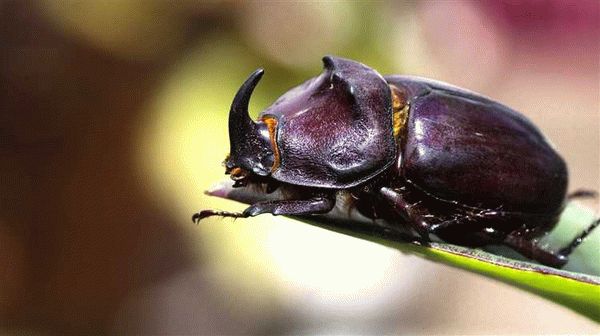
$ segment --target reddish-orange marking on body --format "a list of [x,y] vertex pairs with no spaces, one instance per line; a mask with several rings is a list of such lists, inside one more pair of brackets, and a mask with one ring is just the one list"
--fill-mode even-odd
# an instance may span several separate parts
[[269,134],[270,140],[274,155],[274,163],[271,169],[271,172],[275,171],[279,167],[280,163],[280,155],[276,140],[276,136],[277,126],[278,120],[273,117],[263,117],[262,120],[267,126]]
[[244,179],[248,173],[246,171],[239,167],[236,167],[232,169],[230,173],[231,174],[231,178],[235,181]]
[[392,99],[393,117],[393,131],[394,137],[399,138],[401,131],[405,128],[408,117],[409,105],[406,98],[405,94],[400,89],[393,85],[390,85]]

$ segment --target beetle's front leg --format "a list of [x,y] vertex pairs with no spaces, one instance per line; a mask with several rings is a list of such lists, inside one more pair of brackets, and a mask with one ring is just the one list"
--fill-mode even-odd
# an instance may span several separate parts
[[193,215],[192,220],[196,223],[205,218],[214,216],[238,218],[244,218],[251,217],[266,213],[270,213],[274,215],[299,215],[320,214],[328,212],[335,206],[335,197],[328,195],[318,196],[304,200],[287,200],[267,201],[256,203],[245,209],[242,213],[221,211],[209,210],[201,211]]
[[320,196],[304,200],[284,200],[260,202],[252,205],[243,211],[243,214],[248,217],[268,213],[275,215],[298,215],[321,214],[329,212],[335,205],[335,201],[333,197],[325,196]]

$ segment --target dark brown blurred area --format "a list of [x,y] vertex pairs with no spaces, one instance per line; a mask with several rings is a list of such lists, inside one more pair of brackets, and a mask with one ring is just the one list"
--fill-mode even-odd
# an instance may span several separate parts
[[[73,36],[58,33],[39,12],[38,7],[25,1],[0,2],[0,80],[2,87],[0,102],[0,281],[0,319],[7,330],[31,329],[53,334],[105,334],[120,301],[130,292],[190,266],[192,256],[179,228],[166,213],[149,199],[143,181],[137,173],[133,163],[135,147],[132,131],[142,108],[168,63],[185,48],[185,43],[149,61],[128,60],[92,47]],[[217,13],[201,13],[201,17],[189,17],[190,35],[203,33]],[[227,322],[214,330],[239,331],[234,323]],[[195,293],[200,299],[204,293]]]

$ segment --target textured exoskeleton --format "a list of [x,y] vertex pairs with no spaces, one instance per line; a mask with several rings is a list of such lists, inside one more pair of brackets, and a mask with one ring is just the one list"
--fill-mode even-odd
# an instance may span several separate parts
[[597,225],[597,221],[570,245],[555,254],[535,246],[534,238],[551,229],[556,223],[565,203],[568,177],[565,162],[536,127],[520,113],[481,95],[440,82],[411,76],[382,76],[372,69],[358,62],[334,57],[324,57],[324,73],[290,90],[262,112],[256,122],[248,116],[248,101],[264,71],[258,70],[249,77],[235,96],[230,113],[229,126],[231,151],[225,162],[226,171],[235,182],[234,187],[263,186],[268,193],[280,188],[285,191],[283,199],[256,203],[241,213],[205,210],[194,215],[194,221],[210,216],[247,217],[265,213],[277,215],[307,215],[327,213],[336,205],[336,195],[346,195],[352,207],[365,216],[387,221],[386,232],[409,229],[419,243],[428,243],[431,234],[451,243],[473,246],[502,243],[529,257],[549,265],[562,266],[573,248]]

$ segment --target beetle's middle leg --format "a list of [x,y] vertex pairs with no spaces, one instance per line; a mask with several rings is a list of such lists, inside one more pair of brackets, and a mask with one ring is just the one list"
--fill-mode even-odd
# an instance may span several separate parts
[[380,194],[389,204],[396,213],[404,218],[413,230],[415,230],[423,240],[427,242],[431,240],[428,234],[432,233],[432,225],[427,220],[425,216],[420,212],[418,207],[408,202],[401,193],[387,187],[380,188]]

